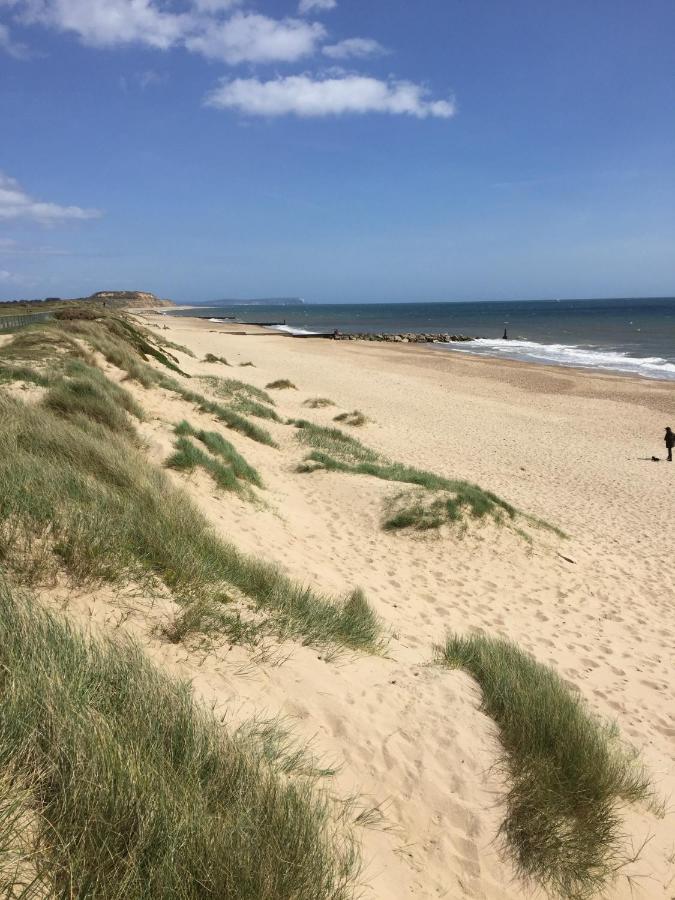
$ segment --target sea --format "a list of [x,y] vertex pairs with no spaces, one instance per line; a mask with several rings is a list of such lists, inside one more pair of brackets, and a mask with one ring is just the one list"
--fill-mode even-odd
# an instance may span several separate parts
[[342,332],[435,332],[467,335],[473,339],[468,343],[427,345],[438,352],[465,353],[642,376],[646,378],[675,381],[675,297],[666,298],[522,301],[328,304],[268,305],[217,305],[176,312],[172,315],[196,315],[218,322],[266,323],[267,327],[297,335]]

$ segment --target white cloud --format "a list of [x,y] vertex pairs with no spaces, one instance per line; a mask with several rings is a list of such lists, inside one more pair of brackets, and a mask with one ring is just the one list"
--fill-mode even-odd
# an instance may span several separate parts
[[241,0],[193,0],[196,9],[202,12],[211,13],[229,9],[240,4]]
[[276,20],[259,14],[237,13],[226,21],[218,23],[211,22],[203,34],[188,38],[186,42],[188,49],[201,53],[208,58],[221,59],[232,65],[243,62],[291,62],[313,53],[317,44],[326,34],[322,25],[293,19]]
[[371,56],[385,54],[387,51],[379,42],[373,39],[356,37],[343,40],[335,44],[324,46],[322,52],[327,56],[333,59],[340,60],[353,57],[358,58],[365,58]]
[[174,45],[193,24],[193,18],[188,14],[165,13],[150,0],[20,0],[16,4],[20,11],[21,20],[28,24],[39,24],[77,33],[84,43],[93,46],[108,46],[140,42],[156,48],[166,49]]
[[30,58],[32,54],[27,46],[21,43],[14,41],[11,36],[8,28],[0,23],[0,51],[3,51],[16,60],[26,60]]
[[44,224],[53,224],[60,221],[75,220],[83,220],[101,217],[102,213],[98,210],[86,209],[76,206],[62,206],[57,204],[35,200],[27,194],[14,179],[0,173],[0,219],[26,218]]
[[328,11],[337,7],[337,0],[300,0],[298,8],[298,14],[305,15],[311,12],[322,11]]
[[234,109],[251,115],[264,116],[279,116],[292,114],[301,117],[316,117],[347,114],[382,113],[409,115],[421,118],[433,117],[450,118],[456,111],[452,100],[427,100],[428,91],[423,87],[407,81],[382,81],[371,77],[352,75],[341,78],[312,79],[308,74],[263,81],[254,78],[227,80],[207,95],[205,105],[225,109]]

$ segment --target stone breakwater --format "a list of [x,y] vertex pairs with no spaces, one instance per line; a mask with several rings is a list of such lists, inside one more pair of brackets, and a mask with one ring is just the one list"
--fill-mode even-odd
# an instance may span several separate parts
[[402,343],[445,343],[470,341],[474,339],[469,336],[446,333],[338,333],[332,336],[337,340],[353,341],[357,340],[366,341]]

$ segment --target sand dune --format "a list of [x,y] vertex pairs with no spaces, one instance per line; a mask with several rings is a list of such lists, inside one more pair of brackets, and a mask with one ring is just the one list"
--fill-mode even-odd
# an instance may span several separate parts
[[[566,531],[568,540],[537,530],[532,545],[512,530],[485,524],[425,537],[386,533],[380,528],[383,504],[402,486],[365,477],[323,472],[300,474],[294,470],[305,454],[291,427],[269,423],[280,450],[260,445],[230,431],[227,436],[261,473],[266,484],[263,506],[218,492],[207,476],[171,474],[178,483],[188,481],[195,500],[218,530],[244,550],[280,562],[293,576],[334,594],[362,586],[392,636],[383,658],[345,654],[329,660],[319,651],[287,641],[269,661],[250,667],[243,649],[221,647],[204,655],[161,643],[151,628],[167,611],[158,600],[150,612],[142,600],[108,593],[68,598],[70,608],[101,624],[114,621],[114,610],[127,609],[123,625],[143,635],[154,658],[191,679],[200,694],[234,720],[254,713],[290,717],[296,734],[341,767],[334,786],[341,796],[357,794],[382,811],[382,822],[363,830],[365,898],[514,898],[539,896],[536,890],[520,882],[494,839],[502,815],[500,774],[493,767],[498,748],[493,723],[479,711],[480,695],[470,677],[431,666],[432,648],[450,629],[463,633],[476,629],[510,638],[553,667],[603,716],[616,720],[624,737],[641,751],[659,792],[665,799],[675,793],[675,690],[672,679],[675,638],[675,559],[672,536],[675,466],[644,461],[654,453],[663,455],[661,436],[675,409],[673,385],[475,358],[413,347],[387,347],[250,334],[196,320],[147,316],[144,323],[169,326],[162,334],[193,349],[200,360],[207,351],[228,358],[232,369],[180,356],[186,372],[239,377],[260,387],[277,378],[290,378],[299,389],[274,393],[280,415],[328,424],[338,411],[361,409],[370,421],[357,435],[388,457],[477,483]],[[605,895],[614,898],[671,898],[675,890],[675,817],[671,811],[661,820],[645,810],[629,810],[625,825],[636,849],[647,841],[637,862],[626,867]],[[171,451],[171,426],[187,415],[194,426],[213,427],[213,421],[164,391],[131,387],[150,414],[141,429],[151,457],[160,463]],[[302,402],[313,396],[331,397],[337,406],[309,411]],[[249,359],[256,368],[234,368]]]

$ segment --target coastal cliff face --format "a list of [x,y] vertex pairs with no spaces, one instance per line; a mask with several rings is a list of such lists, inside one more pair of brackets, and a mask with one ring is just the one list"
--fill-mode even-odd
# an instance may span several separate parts
[[152,293],[144,291],[100,291],[86,298],[81,298],[95,302],[112,302],[112,303],[130,307],[168,307],[176,305],[173,301],[166,299],[161,299]]

